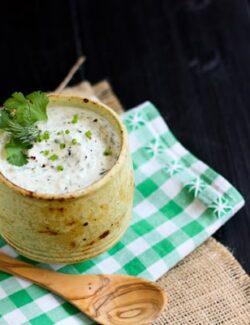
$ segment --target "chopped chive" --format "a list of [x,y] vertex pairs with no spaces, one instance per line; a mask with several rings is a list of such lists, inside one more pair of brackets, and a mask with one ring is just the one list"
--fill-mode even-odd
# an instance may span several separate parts
[[58,165],[57,167],[57,171],[63,171],[64,169],[65,168],[61,165]]
[[67,128],[65,131],[65,134],[69,134],[70,132],[69,128],[68,130]]
[[59,147],[60,145],[60,149],[64,149],[66,145],[64,144],[66,143],[60,143]]
[[49,159],[49,160],[54,161],[58,159],[58,155],[54,154],[50,156]]
[[39,153],[41,153],[45,156],[48,156],[49,154],[49,150],[44,150]]
[[37,136],[35,141],[37,142],[41,142],[42,141],[42,137],[40,133],[38,136]]
[[73,115],[72,122],[72,123],[76,124],[78,121],[78,116],[77,114]]
[[112,151],[110,147],[108,149],[107,147],[103,153],[103,155],[108,156],[112,155]]
[[75,145],[77,144],[77,139],[73,138],[75,139],[72,139],[72,144]]
[[89,139],[93,138],[92,137],[92,132],[89,130],[85,132],[85,136]]
[[50,134],[49,131],[45,131],[42,136],[42,139],[46,141],[50,138]]
[[50,137],[50,135],[49,131],[46,131],[42,134],[40,134],[37,136],[35,141],[38,142],[42,142],[43,140],[47,141]]

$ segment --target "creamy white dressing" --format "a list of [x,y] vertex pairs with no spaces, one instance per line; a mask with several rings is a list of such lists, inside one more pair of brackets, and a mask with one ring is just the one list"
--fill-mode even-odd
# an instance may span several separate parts
[[[13,183],[27,190],[39,193],[50,194],[62,194],[81,190],[102,178],[112,167],[115,163],[119,155],[121,147],[121,141],[119,136],[108,121],[96,113],[86,109],[71,107],[54,107],[48,107],[48,122],[37,122],[38,128],[43,132],[48,131],[50,136],[48,140],[34,143],[33,148],[28,151],[28,163],[21,167],[14,166],[8,163],[4,155],[4,146],[8,138],[8,134],[4,133],[0,134],[0,170],[3,175]],[[72,123],[73,115],[77,115],[78,123]],[[84,134],[88,131],[91,132],[91,139]],[[56,160],[49,159],[54,155],[58,157]],[[70,133],[66,134],[67,129]]]

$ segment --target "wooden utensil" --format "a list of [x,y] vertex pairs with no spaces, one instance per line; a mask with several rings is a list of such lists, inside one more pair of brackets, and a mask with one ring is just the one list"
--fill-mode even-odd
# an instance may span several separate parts
[[166,296],[163,290],[156,284],[143,279],[124,275],[75,275],[65,274],[35,267],[10,257],[0,252],[0,270],[11,274],[20,276],[33,282],[61,296],[75,306],[94,320],[101,324],[118,325],[130,324],[131,325],[148,324],[157,318],[167,302]]

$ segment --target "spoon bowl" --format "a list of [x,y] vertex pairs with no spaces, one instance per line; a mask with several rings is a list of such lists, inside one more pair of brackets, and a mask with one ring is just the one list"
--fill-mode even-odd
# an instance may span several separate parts
[[150,282],[143,279],[121,275],[91,275],[93,276],[87,276],[88,282],[86,287],[86,276],[79,276],[79,280],[83,286],[84,285],[87,290],[87,295],[76,299],[70,299],[71,303],[95,320],[102,324],[113,324],[117,325],[130,324],[142,324],[151,323],[160,313],[166,302],[166,299],[163,290],[153,283]]
[[167,302],[166,294],[157,284],[143,279],[125,275],[72,275],[34,267],[29,264],[19,261],[0,252],[0,270],[15,275],[20,276],[31,281],[61,296],[98,323],[108,325],[149,324],[157,318],[163,309]]

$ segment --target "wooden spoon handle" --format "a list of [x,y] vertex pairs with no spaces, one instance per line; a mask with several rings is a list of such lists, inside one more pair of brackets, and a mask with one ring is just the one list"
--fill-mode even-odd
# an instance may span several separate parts
[[0,270],[11,274],[18,275],[19,275],[19,269],[22,268],[30,266],[30,267],[32,266],[24,262],[20,261],[5,254],[1,252],[0,253]]
[[98,289],[101,285],[103,281],[104,276],[90,275],[79,276],[61,273],[50,270],[35,267],[29,264],[15,259],[8,256],[1,252],[0,253],[0,270],[26,279],[31,281],[38,285],[48,289],[61,296],[69,300],[78,299],[84,295],[89,294],[89,287],[88,283],[92,283],[93,291]]
[[20,276],[44,287],[51,288],[50,284],[55,280],[57,280],[58,281],[60,277],[64,277],[66,275],[64,274],[56,273],[56,272],[44,269],[36,268],[29,264],[15,259],[6,255],[6,254],[0,252],[0,270],[8,273],[14,275]]

